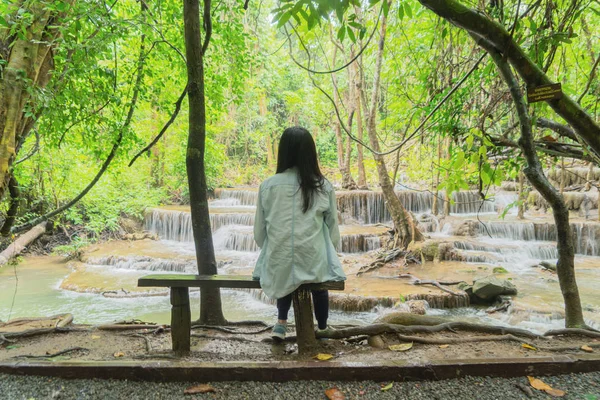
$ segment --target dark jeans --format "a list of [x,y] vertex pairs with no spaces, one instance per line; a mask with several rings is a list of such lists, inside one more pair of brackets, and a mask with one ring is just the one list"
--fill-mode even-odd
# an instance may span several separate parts
[[[326,329],[329,309],[329,299],[327,290],[311,290],[312,294],[315,316],[317,320],[319,329]],[[278,316],[278,320],[287,320],[289,311],[292,303],[292,295],[291,293],[286,296],[277,300]]]

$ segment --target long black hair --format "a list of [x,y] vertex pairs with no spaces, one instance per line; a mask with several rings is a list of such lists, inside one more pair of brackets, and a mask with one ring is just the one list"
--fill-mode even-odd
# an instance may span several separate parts
[[298,178],[303,200],[303,205],[302,209],[304,213],[312,206],[315,193],[323,188],[324,178],[319,168],[315,143],[309,131],[304,128],[296,126],[285,129],[281,137],[279,144],[277,166],[276,173],[280,173],[292,167],[297,167],[298,173]]

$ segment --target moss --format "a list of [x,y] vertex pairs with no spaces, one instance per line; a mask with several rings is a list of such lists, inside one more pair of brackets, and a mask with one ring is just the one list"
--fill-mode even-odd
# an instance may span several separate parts
[[496,274],[505,274],[509,272],[505,269],[506,268],[501,267],[496,267],[493,269],[493,273]]

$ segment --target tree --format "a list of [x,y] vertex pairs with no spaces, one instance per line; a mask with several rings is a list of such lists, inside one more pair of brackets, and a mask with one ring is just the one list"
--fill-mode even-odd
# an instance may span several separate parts
[[[185,46],[186,50],[188,81],[187,87],[189,106],[189,129],[186,159],[194,241],[199,275],[212,275],[217,273],[217,268],[212,237],[209,215],[206,178],[205,173],[206,105],[204,85],[204,56],[210,41],[212,29],[210,0],[204,0],[203,7],[203,25],[205,29],[204,41],[201,41],[200,8],[198,0],[184,0],[184,7]],[[199,324],[220,325],[226,323],[222,312],[220,288],[209,288],[201,291]]]

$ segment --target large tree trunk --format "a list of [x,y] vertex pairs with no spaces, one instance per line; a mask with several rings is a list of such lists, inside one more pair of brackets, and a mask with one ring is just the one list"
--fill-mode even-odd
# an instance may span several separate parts
[[[468,7],[456,0],[419,0],[421,4],[430,9],[436,14],[473,34],[476,40],[484,40],[504,56],[512,65],[528,86],[536,86],[553,83],[543,71],[529,58],[525,52],[515,41],[511,33],[498,23],[490,19],[484,14]],[[573,127],[576,133],[590,148],[596,156],[600,156],[600,127],[589,114],[585,112],[577,102],[568,95],[564,95],[559,99],[546,101],[550,106]]]
[[480,41],[481,45],[490,53],[510,91],[518,114],[521,132],[521,136],[518,142],[526,159],[527,166],[523,171],[530,182],[551,206],[553,212],[557,234],[557,243],[558,255],[557,272],[561,289],[565,303],[566,326],[570,328],[585,327],[579,293],[575,278],[574,259],[574,249],[573,238],[569,221],[569,212],[561,195],[550,183],[544,174],[543,169],[536,152],[533,138],[532,125],[524,99],[518,83],[508,64],[500,53],[491,45]]
[[18,183],[16,179],[12,173],[8,185],[10,196],[10,204],[9,208],[7,212],[6,218],[0,230],[0,235],[5,236],[10,235],[12,227],[16,219],[17,214],[19,209],[20,199],[20,192]]
[[[22,138],[26,137],[33,126],[35,121],[35,117],[24,112],[25,107],[31,99],[32,88],[42,88],[47,85],[54,65],[52,47],[56,45],[61,30],[56,27],[65,14],[53,10],[39,2],[26,2],[20,1],[10,7],[16,13],[20,8],[31,14],[33,19],[30,25],[24,27],[24,35],[15,35],[8,37],[8,29],[0,29],[0,47],[4,46],[9,51],[3,57],[7,62],[3,69],[3,74],[0,80],[0,199],[4,194],[10,175],[10,170],[16,155],[16,149]],[[65,2],[71,4],[72,0]]]
[[373,153],[377,168],[380,186],[381,186],[387,209],[391,215],[396,233],[396,243],[405,249],[411,242],[423,240],[423,236],[418,229],[415,224],[410,213],[404,208],[394,190],[394,186],[389,176],[384,157],[378,154],[380,149],[376,126],[377,116],[377,104],[386,32],[386,18],[384,14],[381,20],[381,29],[379,45],[376,62],[373,89],[371,96],[369,109],[367,115],[367,131],[371,146],[377,153]]
[[[190,196],[192,226],[199,274],[204,275],[218,274],[213,244],[209,215],[204,159],[205,153],[206,121],[206,111],[205,107],[203,57],[210,35],[211,24],[210,19],[210,0],[204,0],[204,25],[207,29],[204,47],[201,43],[199,0],[184,0],[184,20],[188,81],[189,121],[189,130],[186,159],[186,163]],[[222,311],[220,292],[218,288],[201,290],[200,316],[199,323],[206,325],[220,325],[226,323]]]

